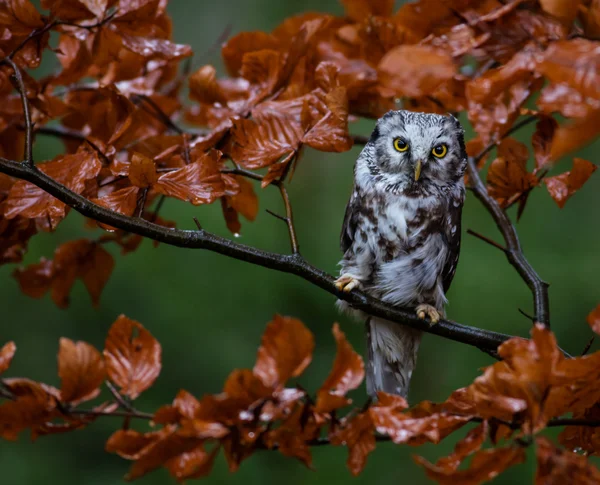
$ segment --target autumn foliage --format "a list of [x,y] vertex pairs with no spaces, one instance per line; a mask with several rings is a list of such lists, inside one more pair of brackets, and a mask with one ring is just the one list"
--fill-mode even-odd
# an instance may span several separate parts
[[[467,143],[470,169],[466,180],[502,229],[507,247],[491,242],[512,255],[511,265],[523,269],[524,261],[506,209],[517,204],[520,217],[532,190],[546,190],[561,209],[598,168],[593,162],[574,157],[570,170],[556,173],[555,163],[597,138],[600,129],[600,2],[596,0],[417,0],[394,10],[395,1],[342,0],[344,16],[308,12],[285,20],[271,32],[243,32],[225,40],[221,52],[226,74],[208,64],[192,70],[192,48],[175,42],[165,0],[42,0],[40,11],[28,0],[2,0],[0,10],[0,265],[21,263],[30,240],[41,232],[54,232],[73,209],[88,216],[87,224],[102,229],[93,237],[66,242],[37,263],[15,269],[13,275],[24,293],[38,299],[49,293],[56,306],[67,308],[72,287],[80,279],[96,306],[116,264],[108,247],[115,245],[124,253],[135,251],[144,237],[180,246],[196,245],[237,258],[302,275],[335,293],[331,281],[300,258],[287,186],[306,149],[340,153],[367,141],[348,129],[358,118],[376,119],[392,108],[455,114],[476,133]],[[301,321],[277,315],[266,327],[253,369],[233,370],[219,394],[196,397],[182,389],[171,403],[149,413],[139,411],[133,402],[158,379],[161,368],[161,345],[144,326],[122,315],[111,327],[102,352],[89,343],[60,338],[58,356],[60,387],[6,375],[17,348],[11,341],[0,350],[0,436],[13,441],[27,428],[33,437],[82,429],[101,417],[124,417],[123,425],[106,441],[106,450],[131,461],[130,480],[163,466],[179,481],[209,475],[216,455],[223,452],[232,471],[258,450],[275,450],[311,466],[311,447],[325,444],[348,447],[348,466],[353,475],[361,472],[379,440],[414,446],[438,442],[463,427],[470,427],[451,455],[430,463],[417,455],[414,460],[437,483],[480,484],[524,460],[526,447],[536,445],[538,484],[600,482],[600,473],[584,456],[600,454],[600,352],[573,358],[562,353],[545,319],[538,314],[529,339],[512,337],[490,353],[500,360],[482,371],[481,376],[442,403],[422,402],[411,407],[400,397],[383,394],[356,407],[346,395],[364,380],[363,363],[336,323],[332,329],[338,350],[329,376],[315,393],[292,386],[311,362],[315,339]],[[197,231],[178,231],[178,222],[161,219],[160,208],[172,198],[196,205],[219,203],[227,226],[234,235],[242,231],[241,218],[253,222],[260,207],[252,180],[281,193],[286,215],[273,214],[287,224],[293,255],[257,252],[206,232],[197,220]],[[31,152],[36,139],[46,136],[61,138],[65,151],[51,160],[35,162]],[[32,74],[44,58],[55,58],[58,68],[43,78]],[[529,145],[514,138],[514,132],[535,122]],[[600,333],[600,306],[587,317],[592,332]],[[541,434],[548,427],[564,426],[557,444]],[[147,420],[152,428],[139,431],[130,426],[134,420]],[[536,302],[547,305],[547,294],[535,291]]]

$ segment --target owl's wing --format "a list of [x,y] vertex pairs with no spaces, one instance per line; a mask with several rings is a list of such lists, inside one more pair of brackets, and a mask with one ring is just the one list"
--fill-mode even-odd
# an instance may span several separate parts
[[461,224],[462,200],[455,199],[450,201],[444,233],[447,243],[448,253],[442,273],[442,280],[445,294],[450,286],[455,274],[459,258],[461,239]]
[[340,246],[344,254],[353,243],[358,221],[358,198],[356,192],[353,187],[353,192],[347,205],[341,231]]

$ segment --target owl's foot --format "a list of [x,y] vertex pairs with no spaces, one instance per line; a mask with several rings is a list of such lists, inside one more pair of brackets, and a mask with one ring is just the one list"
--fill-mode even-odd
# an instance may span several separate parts
[[343,291],[348,293],[356,288],[360,288],[360,281],[353,276],[349,274],[344,274],[335,281],[335,285],[338,290]]
[[416,311],[418,318],[423,319],[423,320],[428,316],[432,324],[436,324],[440,321],[441,316],[437,309],[431,305],[425,304],[421,304],[417,306]]

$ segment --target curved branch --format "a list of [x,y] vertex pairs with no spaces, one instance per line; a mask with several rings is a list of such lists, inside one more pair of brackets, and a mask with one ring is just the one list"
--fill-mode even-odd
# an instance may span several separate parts
[[379,317],[478,348],[485,352],[495,355],[497,347],[511,336],[464,325],[447,320],[443,320],[434,326],[418,318],[414,312],[390,306],[359,291],[347,293],[338,291],[334,284],[334,277],[311,265],[298,254],[286,255],[261,250],[238,243],[202,230],[184,230],[167,228],[142,219],[128,217],[97,205],[63,186],[36,168],[10,160],[0,158],[0,172],[32,183],[47,192],[85,216],[117,228],[170,245],[185,248],[205,249],[230,257],[275,270],[296,275],[319,287],[340,299],[347,301],[350,305],[371,315]]
[[549,307],[548,284],[541,279],[525,257],[520,244],[516,230],[510,219],[494,198],[490,196],[477,168],[476,158],[468,157],[468,170],[472,191],[492,216],[505,241],[506,247],[504,251],[509,262],[517,271],[533,293],[535,320],[549,327]]

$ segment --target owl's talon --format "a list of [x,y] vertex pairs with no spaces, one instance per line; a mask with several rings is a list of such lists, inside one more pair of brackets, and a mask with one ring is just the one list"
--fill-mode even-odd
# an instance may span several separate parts
[[335,281],[335,285],[338,290],[348,293],[354,289],[360,287],[360,281],[357,279],[350,275],[342,275]]
[[441,316],[437,309],[431,305],[425,304],[421,304],[417,306],[416,311],[418,318],[423,320],[427,317],[429,317],[431,324],[437,324],[440,320]]

